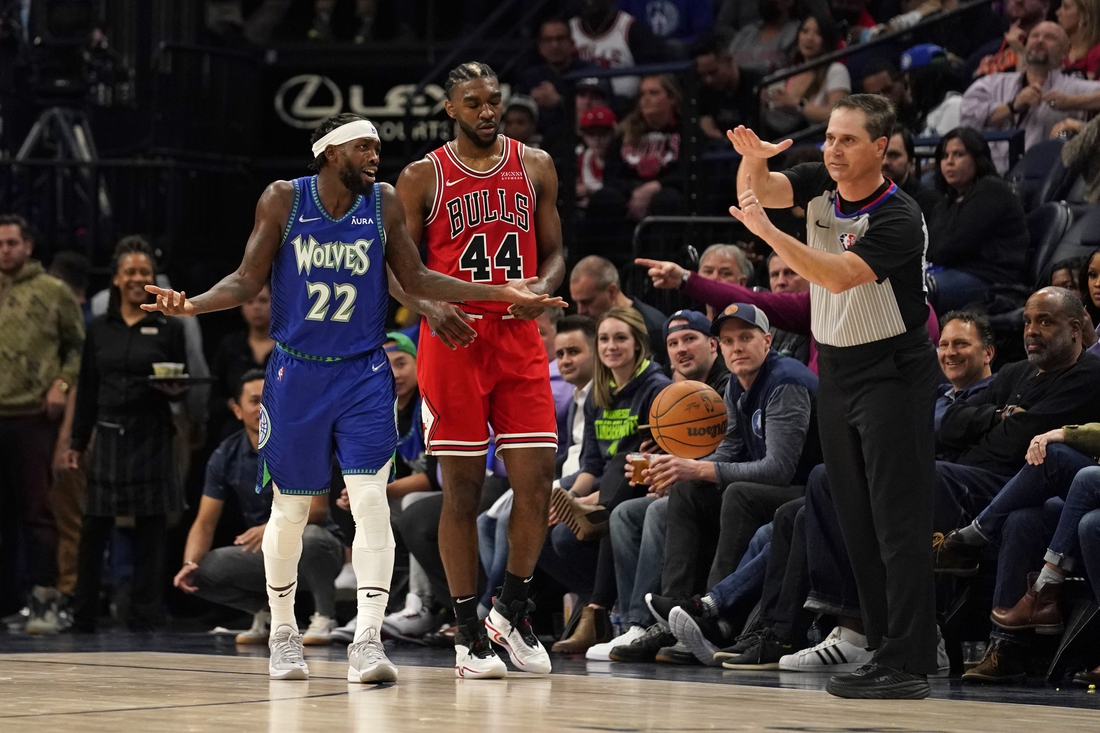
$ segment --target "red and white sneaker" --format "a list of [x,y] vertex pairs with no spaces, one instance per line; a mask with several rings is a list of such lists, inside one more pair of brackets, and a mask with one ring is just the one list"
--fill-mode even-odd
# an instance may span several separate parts
[[477,633],[472,640],[464,627],[458,626],[455,637],[455,651],[456,655],[455,672],[457,677],[467,679],[500,679],[507,676],[507,667],[503,660],[497,655],[485,634]]
[[548,653],[535,635],[530,620],[530,613],[534,604],[530,601],[515,601],[509,609],[494,598],[493,607],[485,621],[485,625],[492,641],[506,648],[513,663],[519,670],[545,676],[551,672],[551,663]]

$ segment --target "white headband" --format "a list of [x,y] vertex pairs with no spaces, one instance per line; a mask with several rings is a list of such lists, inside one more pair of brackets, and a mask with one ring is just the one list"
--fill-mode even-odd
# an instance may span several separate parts
[[321,155],[328,145],[340,145],[359,138],[368,138],[380,140],[379,136],[375,127],[369,120],[362,119],[353,121],[336,128],[325,135],[311,146],[314,157]]

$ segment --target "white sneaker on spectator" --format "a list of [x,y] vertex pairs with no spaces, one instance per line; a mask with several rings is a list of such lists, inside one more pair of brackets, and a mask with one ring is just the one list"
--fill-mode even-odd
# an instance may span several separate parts
[[357,629],[357,617],[353,616],[347,624],[334,630],[331,635],[334,642],[338,642],[348,644],[352,643]]
[[59,630],[59,619],[57,609],[60,594],[56,589],[39,586],[35,586],[31,595],[29,605],[30,613],[25,628],[27,634],[57,634]]
[[353,564],[349,562],[344,564],[334,583],[336,590],[347,590],[356,591],[357,585]]
[[615,647],[628,645],[645,635],[646,629],[637,625],[631,625],[628,630],[608,642],[597,644],[589,648],[585,654],[585,659],[592,661],[610,661],[610,653]]
[[383,619],[382,631],[392,636],[403,639],[418,639],[435,628],[436,622],[434,615],[417,594],[409,593],[406,597],[406,606],[401,610],[388,615]]
[[302,636],[289,625],[284,624],[274,631],[269,640],[270,657],[269,662],[269,674],[271,679],[284,680],[308,680],[308,667],[304,659]]
[[269,625],[270,623],[270,612],[266,609],[255,614],[253,620],[251,628],[237,635],[234,641],[238,644],[246,645],[257,644],[264,644],[268,643],[270,635]]
[[937,650],[937,662],[938,672],[933,676],[941,677],[949,675],[951,666],[949,657],[947,653],[945,641],[941,633],[939,636]]
[[783,671],[818,672],[851,672],[872,661],[873,651],[866,649],[867,640],[866,636],[845,628],[837,626],[822,642],[814,646],[789,655],[784,655],[779,662],[779,669]]
[[305,645],[329,645],[332,641],[332,632],[337,628],[337,622],[335,618],[328,617],[318,613],[314,613],[311,617],[309,626],[302,636],[302,643]]

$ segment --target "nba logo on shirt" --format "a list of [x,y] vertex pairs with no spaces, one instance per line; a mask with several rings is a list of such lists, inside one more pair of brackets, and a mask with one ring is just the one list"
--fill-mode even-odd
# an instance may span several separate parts
[[857,236],[853,233],[848,233],[847,232],[839,234],[839,241],[842,247],[847,250],[856,243]]
[[283,380],[284,372],[284,368],[282,367],[281,366],[278,372],[278,381],[282,381]]

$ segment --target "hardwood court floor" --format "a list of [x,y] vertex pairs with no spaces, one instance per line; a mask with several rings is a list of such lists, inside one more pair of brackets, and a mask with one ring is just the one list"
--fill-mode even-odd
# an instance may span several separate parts
[[569,674],[536,677],[517,673],[503,681],[456,680],[450,668],[401,666],[401,682],[394,686],[364,686],[345,682],[346,663],[312,659],[309,682],[269,681],[263,659],[183,653],[116,651],[0,654],[0,730],[4,733],[74,732],[311,733],[422,731],[460,733],[607,731],[888,731],[892,733],[960,733],[967,731],[1094,733],[1100,730],[1100,710],[948,699],[867,702],[839,700],[820,691],[678,681]]

